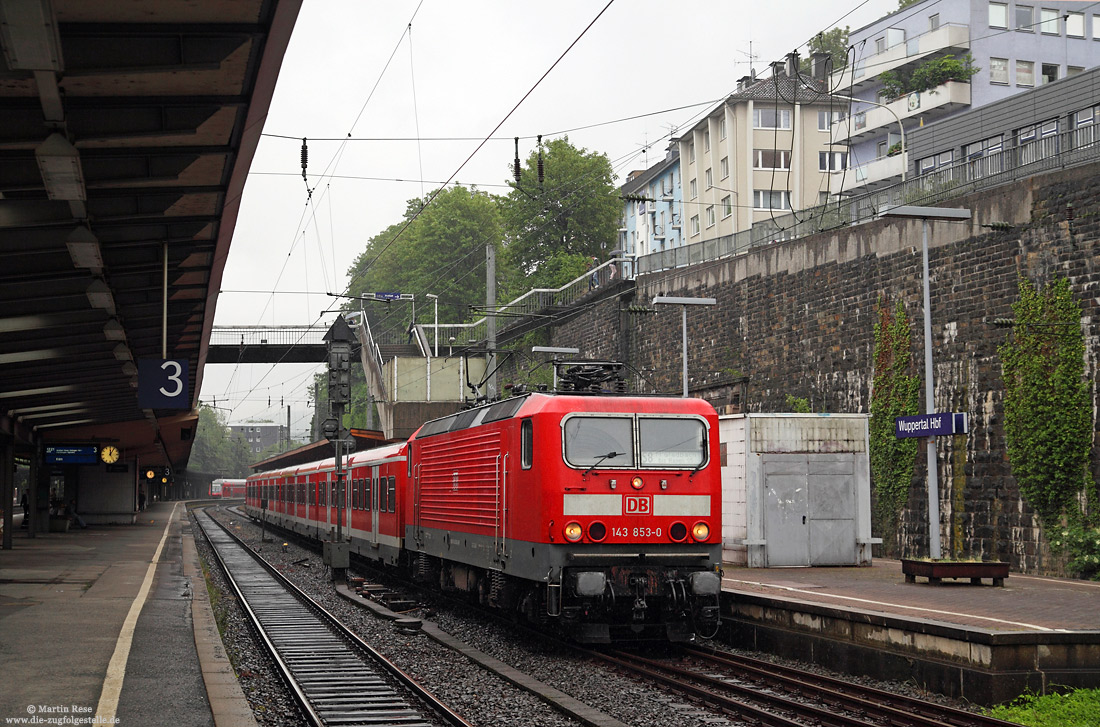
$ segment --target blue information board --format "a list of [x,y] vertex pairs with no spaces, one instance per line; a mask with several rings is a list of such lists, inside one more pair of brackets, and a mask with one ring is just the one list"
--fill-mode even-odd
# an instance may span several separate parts
[[929,414],[901,417],[896,418],[895,432],[896,438],[939,436],[968,433],[967,413],[934,413]]
[[96,464],[98,460],[98,446],[94,444],[47,444],[45,448],[45,464]]

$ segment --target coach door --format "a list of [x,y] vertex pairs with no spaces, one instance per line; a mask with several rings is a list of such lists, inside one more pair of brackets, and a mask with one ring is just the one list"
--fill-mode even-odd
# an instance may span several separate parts
[[371,469],[371,477],[369,483],[370,522],[371,542],[378,543],[379,531],[379,509],[380,497],[379,493],[383,486],[380,482],[379,467],[374,465]]

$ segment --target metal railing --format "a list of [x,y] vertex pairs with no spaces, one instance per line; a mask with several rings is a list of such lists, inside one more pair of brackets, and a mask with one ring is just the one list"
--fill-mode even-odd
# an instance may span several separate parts
[[324,345],[324,337],[330,326],[284,325],[282,326],[212,326],[209,345],[222,346],[253,346],[276,345],[284,346],[297,345]]
[[1100,130],[1087,126],[993,152],[987,152],[929,172],[875,192],[848,198],[786,214],[756,223],[749,229],[733,234],[639,257],[636,269],[638,274],[654,273],[741,254],[753,248],[781,241],[796,239],[836,228],[870,221],[888,207],[899,205],[932,205],[977,191],[1002,185],[1051,170],[1100,161]]

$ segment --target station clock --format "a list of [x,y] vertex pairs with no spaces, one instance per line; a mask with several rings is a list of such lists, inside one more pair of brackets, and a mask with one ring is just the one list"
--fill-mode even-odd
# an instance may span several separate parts
[[107,464],[113,464],[117,462],[120,456],[120,451],[116,446],[110,445],[106,445],[100,449],[100,459]]

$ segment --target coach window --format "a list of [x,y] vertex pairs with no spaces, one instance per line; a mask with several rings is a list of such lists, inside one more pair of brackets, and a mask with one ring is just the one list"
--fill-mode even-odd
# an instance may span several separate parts
[[639,437],[641,465],[648,467],[693,468],[703,465],[707,459],[707,432],[705,423],[701,420],[691,418],[645,417],[639,416]]
[[390,476],[388,488],[389,496],[389,505],[388,509],[390,513],[395,512],[396,500],[396,481],[394,476]]
[[386,512],[388,508],[388,490],[386,486],[386,477],[380,477],[378,481],[378,495],[379,499],[378,510],[380,512]]
[[521,463],[522,469],[529,469],[532,467],[533,453],[533,427],[532,420],[529,418],[521,421]]
[[566,462],[575,467],[582,468],[601,466],[618,468],[634,466],[634,450],[632,430],[633,416],[574,416],[566,420],[564,426],[564,446]]

